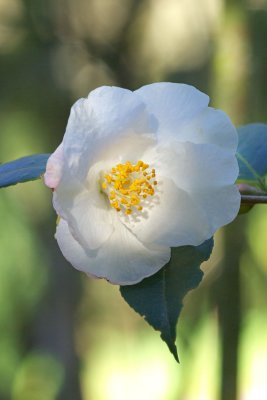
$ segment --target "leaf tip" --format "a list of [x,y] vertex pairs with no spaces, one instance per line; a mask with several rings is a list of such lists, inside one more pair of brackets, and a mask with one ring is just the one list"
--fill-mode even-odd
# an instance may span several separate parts
[[177,349],[176,345],[173,343],[167,343],[167,345],[176,362],[179,364],[180,364],[180,362]]

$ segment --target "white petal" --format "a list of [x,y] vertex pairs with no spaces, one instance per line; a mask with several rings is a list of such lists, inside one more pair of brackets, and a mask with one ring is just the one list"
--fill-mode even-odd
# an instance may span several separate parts
[[223,111],[208,107],[203,112],[198,115],[183,128],[179,135],[179,141],[189,141],[195,143],[207,143],[216,144],[216,145],[229,150],[235,154],[238,142],[238,135],[236,130],[229,117]]
[[[127,137],[120,138],[118,141],[113,142],[112,146],[104,149],[101,153],[101,162],[106,169],[106,172],[116,165],[118,163],[124,163],[130,160],[130,161],[134,163],[143,158],[144,152],[154,147],[156,143],[156,138],[152,135],[148,134],[140,135],[136,135],[132,134]],[[92,168],[94,168],[94,164],[89,170],[89,175]]]
[[[88,264],[89,256],[83,248],[75,238],[72,235],[68,226],[68,224],[65,220],[61,218],[57,226],[56,230],[55,237],[62,252],[65,258],[77,269],[81,271],[85,271],[84,270]],[[93,255],[97,251],[91,251]]]
[[64,144],[64,152],[69,166],[81,176],[81,180],[86,176],[90,165],[102,158],[101,153],[107,150],[109,147],[118,148],[120,138],[151,132],[149,117],[144,104],[140,97],[128,90],[115,87],[100,87],[90,93],[87,99],[81,99],[76,102],[72,108],[63,142]]
[[164,146],[148,150],[144,155],[144,159],[156,169],[157,173],[173,180],[178,187],[190,193],[211,188],[216,188],[227,185],[234,184],[238,176],[239,170],[237,161],[235,155],[230,151],[213,144],[196,144],[187,142],[181,143],[177,142],[173,142],[171,146]]
[[63,254],[66,258],[74,267],[95,277],[104,278],[115,284],[127,285],[136,283],[156,272],[168,262],[170,258],[170,249],[165,247],[156,246],[152,247],[147,247],[141,243],[122,225],[118,222],[114,222],[115,229],[109,240],[98,250],[86,250],[75,240],[71,234],[67,224],[64,220],[61,220],[57,228],[56,238]]
[[241,196],[237,186],[235,185],[231,185],[223,187],[211,189],[212,190],[195,193],[191,194],[197,199],[199,206],[205,211],[207,220],[209,221],[210,227],[213,236],[217,229],[233,221],[237,215],[240,207]]
[[139,240],[148,243],[156,243],[165,246],[169,246],[173,247],[185,245],[198,245],[212,236],[209,223],[204,212],[198,207],[197,198],[195,202],[184,190],[178,188],[172,180],[159,176],[157,192],[152,198],[150,206],[145,206],[140,216],[136,218],[135,213],[128,217],[120,213],[120,217],[125,225],[129,227]]
[[178,139],[183,126],[188,123],[207,107],[209,102],[209,97],[192,86],[183,84],[171,83],[154,83],[140,88],[135,92],[146,104],[148,110],[154,117],[158,125],[157,129],[159,140],[166,140],[166,137],[175,137]]
[[64,162],[63,157],[63,147],[62,143],[61,143],[56,150],[52,153],[47,162],[46,169],[46,171],[44,175],[44,181],[47,186],[53,189],[55,189],[57,186],[61,178],[63,165]]
[[110,207],[107,202],[105,195],[101,193],[98,186],[99,182],[95,180],[94,184],[92,184],[89,190],[72,177],[72,176],[66,167],[63,176],[56,190],[53,195],[53,201],[54,207],[59,215],[68,221],[70,229],[75,237],[82,245],[91,249],[97,248],[108,239],[112,232],[113,228],[110,216]]

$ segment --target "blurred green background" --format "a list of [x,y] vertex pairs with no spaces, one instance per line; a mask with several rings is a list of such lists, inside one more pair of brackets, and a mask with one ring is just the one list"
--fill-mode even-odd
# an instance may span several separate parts
[[[181,365],[177,365],[157,334],[123,302],[117,287],[90,279],[73,269],[63,258],[54,239],[56,217],[51,204],[51,192],[39,181],[0,190],[0,400],[217,400],[265,400],[267,395],[267,294],[267,206],[258,206],[217,235],[215,250],[211,260],[203,266],[206,274],[201,286],[186,297],[185,306],[179,321],[177,342]],[[192,84],[210,95],[212,106],[223,108],[237,125],[255,121],[267,122],[267,0],[0,0],[0,161],[5,162],[31,153],[52,152],[61,141],[71,106],[79,97],[84,97],[95,87],[106,84],[134,89],[154,81],[172,81]]]

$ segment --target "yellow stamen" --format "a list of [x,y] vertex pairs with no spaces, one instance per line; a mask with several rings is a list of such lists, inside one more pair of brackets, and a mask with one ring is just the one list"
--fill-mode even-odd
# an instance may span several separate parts
[[156,172],[154,168],[149,171],[149,164],[144,163],[142,160],[138,160],[136,164],[132,164],[129,160],[123,164],[121,162],[111,169],[108,173],[104,175],[104,178],[101,184],[102,189],[107,193],[111,206],[118,212],[122,211],[124,214],[129,215],[134,211],[142,211],[143,209],[142,200],[154,195],[155,193],[153,186],[157,185],[157,180],[150,181],[156,176]]

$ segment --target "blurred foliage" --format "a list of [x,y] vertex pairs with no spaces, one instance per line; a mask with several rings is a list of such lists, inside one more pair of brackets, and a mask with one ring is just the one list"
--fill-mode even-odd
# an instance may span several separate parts
[[13,387],[12,396],[12,400],[33,400],[37,399],[44,400],[53,400],[57,398],[63,377],[63,367],[51,355],[38,353],[30,353],[23,362],[18,370]]
[[[51,153],[61,141],[71,105],[79,97],[86,96],[91,89],[104,84],[113,84],[133,89],[151,81],[166,80],[189,83],[210,94],[213,106],[222,107],[238,125],[258,121],[267,122],[266,62],[267,8],[265,0],[230,1],[216,0],[76,0],[0,0],[0,79],[1,83],[0,110],[0,161],[4,162],[33,153]],[[206,276],[199,289],[189,294],[179,323],[178,344],[180,349],[181,367],[177,367],[158,337],[122,300],[117,288],[101,281],[90,280],[70,267],[61,255],[53,238],[56,217],[52,211],[51,195],[41,182],[33,182],[2,190],[0,194],[0,398],[4,400],[64,400],[160,399],[169,400],[217,399],[219,395],[221,353],[219,344],[217,283],[221,276],[225,251],[225,234],[221,232],[216,237],[216,247],[211,260],[204,267]],[[240,395],[245,399],[266,399],[266,381],[260,371],[266,370],[266,282],[267,278],[266,251],[267,213],[264,206],[257,206],[246,216],[239,217],[241,222],[235,233],[244,241],[243,253],[237,256],[241,279],[241,310],[244,316],[240,323]],[[232,280],[225,281],[223,294],[226,298],[232,289]],[[237,244],[233,238],[229,251],[235,251]]]

